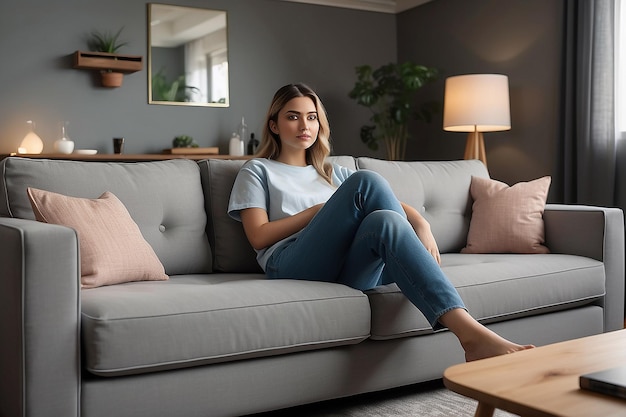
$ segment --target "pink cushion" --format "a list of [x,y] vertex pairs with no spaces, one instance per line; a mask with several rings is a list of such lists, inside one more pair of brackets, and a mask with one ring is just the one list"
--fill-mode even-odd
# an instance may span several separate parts
[[76,198],[28,187],[28,195],[37,221],[67,226],[76,230],[79,242],[81,262],[81,284],[83,288],[90,288],[133,281],[152,280],[165,280],[169,278],[165,273],[163,266],[150,245],[144,239],[138,227],[121,201],[110,192],[106,192],[97,199]]
[[470,190],[473,200],[472,214],[466,247],[461,250],[462,253],[549,253],[549,249],[545,246],[543,214],[552,177],[547,176],[528,182],[521,182],[510,187],[506,184],[492,179],[476,177],[472,177]]

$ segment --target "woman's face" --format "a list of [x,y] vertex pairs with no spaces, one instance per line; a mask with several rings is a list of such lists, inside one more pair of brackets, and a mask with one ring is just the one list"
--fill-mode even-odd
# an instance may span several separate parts
[[307,97],[296,97],[287,102],[278,114],[276,122],[270,121],[270,129],[281,138],[282,152],[299,150],[304,151],[313,145],[317,139],[319,128],[319,123],[317,110],[315,104],[311,98]]

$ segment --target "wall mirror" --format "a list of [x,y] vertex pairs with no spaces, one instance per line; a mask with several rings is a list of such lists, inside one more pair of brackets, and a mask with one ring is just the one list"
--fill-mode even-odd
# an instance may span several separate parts
[[149,44],[148,63],[148,100],[150,104],[158,104],[225,107],[229,106],[227,21],[226,11],[158,4],[148,4],[148,40]]

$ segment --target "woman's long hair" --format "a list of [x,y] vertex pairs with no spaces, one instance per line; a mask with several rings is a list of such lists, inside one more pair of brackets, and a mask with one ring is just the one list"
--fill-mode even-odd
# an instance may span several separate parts
[[330,138],[330,128],[326,112],[321,101],[315,92],[309,87],[301,83],[299,84],[290,84],[282,87],[275,93],[266,117],[263,129],[261,143],[255,156],[263,158],[275,159],[279,156],[281,149],[281,144],[279,135],[274,133],[270,128],[270,121],[277,123],[279,113],[290,100],[297,97],[309,97],[314,103],[318,114],[319,128],[317,139],[311,147],[306,150],[306,162],[314,167],[319,174],[328,182],[332,185],[332,165],[326,162],[326,158],[331,153]]

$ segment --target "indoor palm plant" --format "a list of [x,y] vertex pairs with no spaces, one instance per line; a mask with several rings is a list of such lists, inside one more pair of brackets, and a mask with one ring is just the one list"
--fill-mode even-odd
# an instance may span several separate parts
[[372,150],[378,150],[380,140],[385,144],[388,160],[403,160],[405,156],[406,144],[409,137],[408,130],[408,122],[412,119],[429,121],[432,114],[439,105],[435,103],[427,103],[417,107],[414,103],[416,91],[428,83],[434,81],[438,75],[438,70],[409,62],[396,64],[392,63],[384,65],[375,70],[369,65],[356,66],[357,80],[349,94],[357,103],[366,107],[372,111],[371,121],[374,124],[361,127],[360,135],[363,142]]

